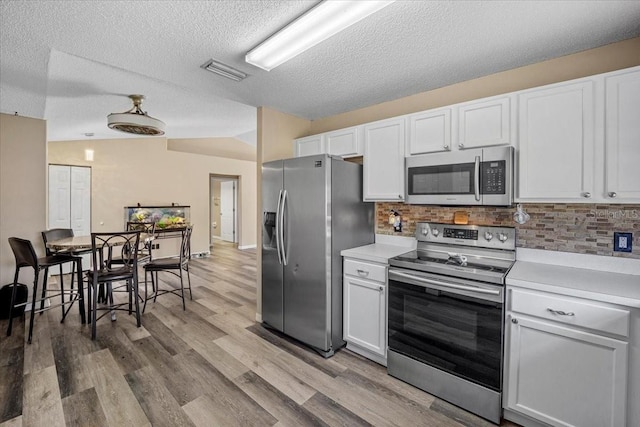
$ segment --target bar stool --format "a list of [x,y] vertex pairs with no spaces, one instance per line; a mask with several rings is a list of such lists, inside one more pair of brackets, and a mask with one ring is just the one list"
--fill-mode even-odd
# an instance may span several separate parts
[[[23,267],[30,267],[34,269],[34,278],[32,294],[32,300],[28,338],[28,343],[31,344],[35,313],[45,311],[54,308],[58,306],[62,306],[62,322],[63,322],[73,303],[78,299],[81,319],[82,324],[86,323],[85,314],[83,286],[78,286],[78,291],[64,291],[63,277],[61,275],[60,284],[60,291],[50,296],[51,297],[61,296],[62,300],[60,304],[44,308],[44,300],[46,300],[48,268],[71,262],[75,263],[80,269],[79,258],[71,255],[63,255],[47,256],[38,258],[32,244],[29,240],[14,237],[10,237],[8,241],[15,257],[16,267],[14,278],[13,288],[10,305],[11,309],[15,308],[15,295],[19,277],[20,271]],[[44,269],[43,287],[42,292],[43,296],[41,299],[37,299],[39,272]],[[11,336],[13,317],[10,316],[8,328],[7,332],[7,336]],[[70,294],[69,301],[64,301],[63,294]],[[36,311],[36,303],[41,301],[41,308]],[[69,308],[65,310],[65,305],[69,305]]]

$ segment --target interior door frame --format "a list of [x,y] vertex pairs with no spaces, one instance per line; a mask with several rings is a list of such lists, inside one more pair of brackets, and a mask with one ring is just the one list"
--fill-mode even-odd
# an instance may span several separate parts
[[241,194],[242,188],[241,181],[241,177],[238,175],[214,174],[212,172],[209,176],[209,223],[208,236],[209,234],[210,247],[213,246],[214,240],[212,234],[211,228],[213,221],[213,208],[212,203],[214,196],[214,181],[235,181],[234,200],[234,211],[235,209],[234,218],[234,244],[240,245],[242,233],[241,220]]

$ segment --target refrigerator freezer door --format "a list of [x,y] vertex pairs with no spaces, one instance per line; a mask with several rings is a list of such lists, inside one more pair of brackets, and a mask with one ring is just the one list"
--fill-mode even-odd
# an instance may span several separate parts
[[262,171],[262,321],[280,332],[284,330],[283,269],[278,251],[279,213],[280,198],[283,187],[283,161],[276,161],[263,164]]
[[284,332],[289,335],[321,351],[331,350],[331,262],[330,203],[329,196],[331,188],[331,159],[323,155],[284,160],[284,187],[287,193],[284,209],[284,247],[287,263],[284,269],[284,305],[285,313]]

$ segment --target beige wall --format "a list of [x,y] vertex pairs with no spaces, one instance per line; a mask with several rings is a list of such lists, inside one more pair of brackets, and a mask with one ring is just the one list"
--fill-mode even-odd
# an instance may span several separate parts
[[[0,286],[12,282],[15,269],[15,259],[8,243],[8,237],[19,237],[31,240],[40,256],[45,255],[40,232],[46,229],[46,124],[43,120],[0,114]],[[30,284],[33,280],[33,275],[24,268],[20,278],[21,283]]]
[[628,40],[514,69],[467,81],[383,103],[313,121],[308,134],[297,136],[306,136],[374,121],[481,98],[525,89],[640,65],[640,37]]
[[257,143],[257,228],[258,232],[257,239],[257,302],[256,313],[257,319],[261,320],[261,298],[262,294],[261,281],[261,260],[262,230],[261,169],[263,163],[274,160],[289,158],[293,156],[293,139],[309,134],[311,121],[263,107],[258,107]]
[[[50,142],[48,163],[92,166],[92,231],[109,231],[122,229],[124,222],[123,207],[138,204],[147,205],[169,204],[173,202],[191,206],[191,222],[195,225],[192,240],[192,253],[209,251],[210,174],[239,175],[239,221],[240,225],[239,246],[251,246],[256,244],[256,162],[173,151],[168,151],[166,138],[138,138],[128,139]],[[87,147],[94,150],[94,162],[84,161],[84,151]]]
[[179,139],[167,139],[167,150],[176,151],[220,157],[251,161],[256,161],[256,147],[250,145],[235,138],[229,137],[219,137],[215,138],[201,138]]

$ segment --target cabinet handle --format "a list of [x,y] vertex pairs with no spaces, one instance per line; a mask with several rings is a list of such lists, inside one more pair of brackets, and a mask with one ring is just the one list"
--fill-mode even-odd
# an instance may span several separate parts
[[402,199],[404,197],[402,195],[398,195],[398,199]]
[[519,321],[515,318],[512,318],[511,321],[512,323],[517,324],[518,322]]
[[591,197],[591,193],[589,192],[586,192],[582,193],[582,196],[585,198],[589,198]]
[[615,192],[609,192],[608,195],[610,198],[613,198],[617,197],[617,193]]
[[384,291],[384,287],[382,286],[380,286],[379,289],[380,292],[383,292]]
[[459,149],[463,149],[464,148],[464,144],[460,143],[461,144],[458,144]]
[[368,276],[369,272],[369,271],[364,270],[360,269],[357,269],[358,274],[361,275]]
[[444,145],[443,147],[446,151],[447,149],[448,151],[449,147],[448,145]]
[[551,313],[563,316],[575,316],[575,313],[573,312],[566,312],[559,310],[555,310],[551,308],[547,308],[547,311],[551,312]]

